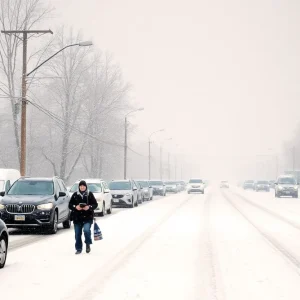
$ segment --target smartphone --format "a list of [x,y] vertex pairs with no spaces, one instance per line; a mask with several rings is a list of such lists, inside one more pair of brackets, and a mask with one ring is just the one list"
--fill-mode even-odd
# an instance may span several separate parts
[[84,203],[81,203],[78,205],[82,208],[83,208],[88,204]]

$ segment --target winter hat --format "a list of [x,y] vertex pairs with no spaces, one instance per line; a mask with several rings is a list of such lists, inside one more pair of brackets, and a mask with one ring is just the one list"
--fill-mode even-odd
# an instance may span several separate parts
[[87,189],[87,185],[85,181],[83,180],[80,181],[78,186],[80,187],[81,186],[85,186]]

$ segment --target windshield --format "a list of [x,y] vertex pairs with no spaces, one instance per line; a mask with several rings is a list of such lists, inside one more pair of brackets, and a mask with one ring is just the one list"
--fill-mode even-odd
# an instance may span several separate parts
[[165,182],[165,184],[170,185],[176,185],[177,183],[178,182],[167,181],[169,182]]
[[4,191],[4,181],[2,180],[0,180],[0,192]]
[[144,188],[150,187],[149,186],[149,185],[147,181],[138,181],[139,184]]
[[201,183],[204,182],[200,179],[192,179],[188,182],[191,183]]
[[151,184],[155,186],[159,186],[163,185],[163,182],[161,181],[150,181]]
[[267,181],[258,181],[257,184],[269,184],[269,182]]
[[[90,191],[94,193],[101,193],[102,191],[102,187],[100,183],[87,183],[88,189]],[[78,184],[76,184],[78,183],[74,184],[70,190],[71,193],[77,192],[78,190]]]
[[17,181],[11,188],[8,193],[8,195],[53,195],[54,193],[53,181],[31,181],[27,180],[25,181]]
[[130,182],[119,182],[113,181],[115,182],[110,182],[109,185],[110,190],[131,190],[131,186]]
[[278,181],[279,184],[290,184],[294,185],[296,184],[296,180],[294,178],[290,177],[281,177],[283,178],[279,178]]

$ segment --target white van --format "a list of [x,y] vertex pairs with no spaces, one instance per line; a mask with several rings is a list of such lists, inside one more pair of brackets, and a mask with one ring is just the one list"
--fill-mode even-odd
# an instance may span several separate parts
[[12,169],[0,169],[0,192],[7,192],[14,182],[20,178],[21,176],[20,172],[18,170]]

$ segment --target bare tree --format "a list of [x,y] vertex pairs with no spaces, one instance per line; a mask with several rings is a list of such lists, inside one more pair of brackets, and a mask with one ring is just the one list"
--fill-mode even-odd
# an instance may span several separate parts
[[107,161],[108,157],[111,153],[105,151],[107,145],[117,147],[119,151],[122,150],[123,138],[122,122],[119,118],[125,114],[124,110],[128,109],[127,95],[129,90],[129,85],[124,83],[121,71],[118,65],[114,64],[110,55],[98,53],[93,59],[94,63],[88,74],[89,78],[88,85],[89,97],[86,103],[89,119],[92,120],[92,126],[89,130],[95,138],[90,140],[88,148],[84,157],[83,163],[87,172],[90,177],[102,177],[103,173],[103,161]]
[[[17,149],[18,158],[20,161],[20,147],[18,110],[21,81],[21,71],[18,67],[18,55],[22,40],[20,34],[8,35],[0,34],[0,95],[5,95],[10,99],[11,107],[11,113],[13,121],[13,129],[15,140],[15,145]],[[0,22],[1,30],[17,30],[30,29],[47,17],[51,10],[50,8],[45,6],[44,1],[40,0],[0,0]]]
[[[74,47],[70,47],[63,52],[51,61],[49,63],[47,70],[57,78],[47,86],[48,92],[46,98],[48,102],[44,110],[52,120],[57,126],[48,130],[48,138],[49,142],[43,147],[42,152],[43,156],[51,165],[55,174],[66,180],[67,180],[78,162],[81,156],[87,140],[87,136],[84,133],[91,125],[87,115],[84,114],[84,103],[86,96],[85,76],[93,63],[89,59],[89,49]],[[81,40],[80,34],[74,35],[71,29],[69,34],[65,34],[65,31],[62,27],[54,45],[58,50],[67,45],[73,44]],[[67,170],[68,163],[71,167]],[[81,136],[79,139],[75,133]],[[40,105],[39,109],[43,109]]]

